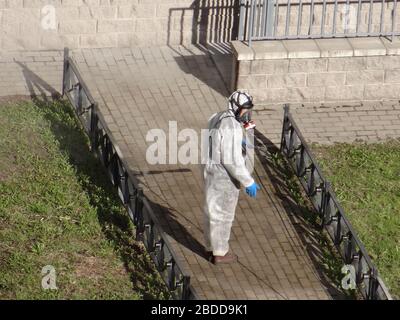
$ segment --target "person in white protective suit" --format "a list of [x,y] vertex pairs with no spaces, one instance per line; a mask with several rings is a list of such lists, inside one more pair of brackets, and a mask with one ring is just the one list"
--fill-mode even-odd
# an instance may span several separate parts
[[252,197],[256,197],[257,192],[260,188],[255,182],[246,166],[245,158],[242,153],[242,147],[245,142],[243,138],[243,128],[254,122],[248,120],[253,106],[252,97],[244,92],[236,91],[228,98],[228,110],[212,115],[208,122],[208,152],[204,169],[205,189],[204,224],[205,247],[210,260],[215,264],[237,262],[237,256],[229,250],[229,239],[241,185],[246,189],[246,193]]

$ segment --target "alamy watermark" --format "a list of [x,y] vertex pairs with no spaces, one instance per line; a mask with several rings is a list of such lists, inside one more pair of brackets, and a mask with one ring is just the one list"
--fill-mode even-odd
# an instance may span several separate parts
[[52,5],[45,5],[41,10],[41,25],[42,29],[47,31],[56,30],[57,28],[57,23],[56,8]]
[[41,271],[42,277],[41,285],[44,290],[56,290],[58,289],[56,285],[56,272],[55,268],[51,265],[47,265],[43,267]]
[[342,288],[346,290],[352,290],[356,289],[356,274],[355,269],[353,265],[344,265],[341,270],[341,273],[346,275],[342,278],[341,284]]
[[156,128],[148,131],[146,137],[146,142],[150,144],[146,151],[146,160],[149,165],[166,164],[180,164],[184,165],[193,164],[229,164],[234,165],[243,163],[244,153],[246,156],[246,162],[249,168],[253,168],[254,160],[254,153],[251,148],[254,144],[254,136],[249,134],[243,134],[242,129],[202,129],[199,136],[197,131],[190,128],[186,128],[178,131],[177,121],[169,121],[168,132],[162,129]]
[[341,14],[343,18],[342,23],[343,32],[345,33],[350,32],[355,32],[357,27],[357,10],[355,6],[351,4],[344,4],[346,5],[340,7],[338,10],[340,14]]

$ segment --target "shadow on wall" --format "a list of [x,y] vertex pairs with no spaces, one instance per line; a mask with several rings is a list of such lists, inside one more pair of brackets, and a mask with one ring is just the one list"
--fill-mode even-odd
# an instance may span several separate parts
[[[184,44],[185,32],[192,32],[191,41],[192,44],[198,44],[217,43],[228,42],[233,39],[236,39],[238,35],[239,17],[239,6],[240,0],[196,0],[187,8],[172,8],[169,10],[168,23],[168,38],[167,45],[178,44]],[[177,40],[174,36],[174,41],[172,41],[174,31],[179,33]]]

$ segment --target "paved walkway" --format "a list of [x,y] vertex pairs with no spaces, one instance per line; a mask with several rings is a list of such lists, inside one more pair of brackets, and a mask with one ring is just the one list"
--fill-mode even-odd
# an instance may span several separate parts
[[[291,105],[291,113],[298,124],[302,133],[308,142],[316,142],[320,144],[347,143],[351,143],[357,141],[370,143],[384,141],[391,138],[400,138],[400,105],[399,101],[373,101],[363,104],[356,104],[358,103],[344,105],[332,104],[319,105],[315,104],[310,104],[306,106],[296,105]],[[255,115],[260,130],[268,134],[271,139],[274,143],[279,143],[281,135],[283,114],[283,109],[274,107],[262,107]]]
[[202,215],[203,195],[202,173],[199,165],[149,165],[144,157],[149,143],[145,142],[146,133],[153,128],[168,130],[168,121],[177,121],[178,130],[190,127],[198,132],[206,126],[207,120],[214,112],[225,109],[227,92],[219,74],[208,54],[196,47],[156,48],[116,50],[89,50],[73,54],[87,83],[105,116],[106,121],[130,167],[136,173],[155,208],[158,216],[185,268],[192,275],[192,284],[201,298],[216,299],[330,299],[334,291],[322,275],[317,261],[318,251],[306,227],[296,217],[283,188],[272,169],[265,170],[258,161],[255,175],[263,187],[257,199],[252,201],[243,193],[240,198],[236,218],[232,230],[231,247],[239,257],[239,263],[221,267],[210,264],[203,255]]
[[[73,52],[82,74],[97,101],[110,129],[130,167],[140,180],[165,230],[168,234],[185,268],[192,275],[192,283],[201,298],[216,299],[328,299],[341,297],[321,270],[320,251],[312,230],[296,214],[298,209],[287,194],[287,189],[279,173],[268,161],[268,157],[256,162],[255,176],[262,189],[257,199],[253,200],[241,194],[232,231],[231,247],[239,255],[239,263],[221,267],[210,264],[203,256],[202,213],[203,192],[201,168],[197,165],[149,165],[144,158],[148,145],[145,140],[148,130],[154,128],[167,130],[169,121],[177,121],[178,129],[191,128],[198,131],[206,125],[207,120],[212,113],[226,108],[226,83],[230,82],[223,68],[230,65],[220,56],[214,61],[223,65],[218,68],[205,50],[193,47],[126,49],[96,49]],[[358,137],[373,140],[379,136],[399,135],[400,109],[397,104],[385,104],[384,109],[376,103],[368,106],[330,106],[320,109],[297,107],[293,111],[307,138],[311,140],[315,137],[323,142],[331,142],[342,137],[348,141]],[[0,54],[0,96],[39,93],[53,94],[60,91],[62,71],[62,52],[25,52]],[[280,108],[264,108],[260,106],[255,116],[260,132],[267,144],[280,142],[282,113]],[[326,128],[320,129],[313,123],[327,122]],[[344,126],[354,135],[342,135]],[[268,156],[271,146],[261,148]]]
[[34,51],[12,52],[0,52],[0,96],[11,96],[39,94],[53,95],[61,92],[63,65],[63,52],[57,51]]

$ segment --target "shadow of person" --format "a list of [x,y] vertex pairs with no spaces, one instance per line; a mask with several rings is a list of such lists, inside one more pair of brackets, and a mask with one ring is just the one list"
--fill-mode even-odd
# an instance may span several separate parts
[[204,259],[208,259],[205,249],[203,245],[197,238],[194,233],[182,224],[179,220],[185,220],[186,224],[193,226],[198,229],[195,234],[198,235],[202,234],[201,229],[194,225],[190,220],[177,210],[175,209],[164,206],[157,202],[149,201],[153,210],[161,224],[163,231],[167,233],[171,238],[184,247],[190,252]]
[[147,198],[153,211],[161,225],[163,231],[167,233],[171,238],[191,252],[205,259],[207,259],[205,248],[198,239],[203,233],[202,229],[193,222],[190,215],[180,209],[179,202],[175,205],[171,204],[162,196],[153,192],[150,187],[146,185],[145,177],[146,175],[169,174],[191,173],[193,170],[186,168],[180,168],[178,169],[150,170],[144,173],[136,173],[135,176],[139,184],[146,188],[145,193],[149,195]]
[[136,241],[128,216],[120,204],[118,194],[108,179],[107,173],[93,153],[89,153],[89,142],[77,119],[69,103],[61,98],[60,94],[44,80],[38,76],[22,63],[17,62],[22,68],[26,83],[30,91],[32,101],[41,111],[44,117],[50,125],[51,130],[58,143],[60,151],[67,156],[70,164],[75,168],[78,181],[88,197],[90,205],[96,208],[98,220],[104,235],[114,246],[115,250],[119,255],[132,282],[132,289],[146,299],[160,299],[169,298],[169,292],[155,270],[154,265],[148,255],[145,254],[145,248]]
[[[105,171],[103,175],[98,174],[100,164],[95,156],[88,152],[88,139],[76,121],[71,121],[74,117],[74,113],[68,102],[59,100],[59,93],[25,66],[20,63],[34,102],[39,107],[44,111],[44,115],[51,125],[51,130],[58,141],[60,150],[68,156],[70,162],[76,169],[77,175],[81,185],[88,195],[90,203],[97,209],[99,223],[105,236],[111,241],[124,263],[125,268],[130,275],[133,288],[147,298],[159,298],[168,296],[165,286],[152,286],[160,281],[153,271],[154,266],[148,256],[144,254],[144,247],[135,242],[128,216],[121,207],[119,198],[115,189],[109,181]],[[332,280],[321,267],[321,260],[323,256],[319,234],[313,219],[315,216],[308,206],[298,203],[292,195],[293,186],[288,184],[289,179],[294,176],[285,161],[279,161],[279,151],[269,139],[256,130],[256,154],[271,182],[275,193],[299,236],[324,284],[329,290],[332,296],[343,297],[342,292],[332,285]],[[163,218],[165,231],[178,242],[199,256],[205,258],[204,248],[192,233],[180,221],[184,215],[172,208],[164,206],[159,203],[150,203],[158,216]],[[41,92],[42,96],[36,96],[34,87]],[[48,97],[48,91],[52,94],[53,98]],[[155,171],[151,174],[159,174]]]

